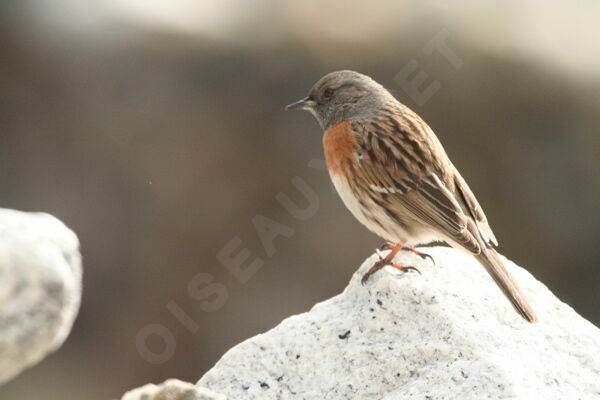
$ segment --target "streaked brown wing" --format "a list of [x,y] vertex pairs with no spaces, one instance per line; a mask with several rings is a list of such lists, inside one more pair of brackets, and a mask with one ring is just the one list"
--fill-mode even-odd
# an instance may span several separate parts
[[[361,186],[366,189],[375,202],[388,210],[388,215],[396,218],[402,224],[406,222],[401,216],[406,215],[436,229],[473,253],[478,255],[481,251],[479,239],[480,235],[478,225],[488,226],[484,215],[471,192],[458,174],[459,185],[454,185],[454,168],[448,159],[443,149],[431,131],[420,118],[413,113],[412,127],[406,120],[394,117],[382,118],[374,121],[351,124],[353,129],[363,131],[358,142],[364,158],[359,162],[355,176]],[[406,134],[406,129],[428,129],[418,138]],[[455,188],[460,190],[460,196],[454,194]],[[486,232],[489,238],[494,235]],[[480,218],[482,222],[476,223]]]

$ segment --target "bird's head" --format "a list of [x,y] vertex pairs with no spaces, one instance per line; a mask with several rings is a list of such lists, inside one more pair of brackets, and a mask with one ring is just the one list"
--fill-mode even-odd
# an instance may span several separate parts
[[352,71],[344,70],[329,73],[316,82],[310,90],[307,97],[287,106],[286,110],[301,109],[311,112],[324,130],[342,121],[362,118],[370,116],[393,98],[387,90],[368,76]]

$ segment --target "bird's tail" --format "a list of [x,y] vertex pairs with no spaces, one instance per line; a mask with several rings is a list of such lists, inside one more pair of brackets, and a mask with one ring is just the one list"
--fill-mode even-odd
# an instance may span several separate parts
[[516,280],[506,268],[503,262],[496,251],[491,248],[484,248],[481,253],[477,256],[479,260],[485,267],[494,280],[506,296],[512,303],[516,310],[528,321],[532,323],[537,322],[537,316]]

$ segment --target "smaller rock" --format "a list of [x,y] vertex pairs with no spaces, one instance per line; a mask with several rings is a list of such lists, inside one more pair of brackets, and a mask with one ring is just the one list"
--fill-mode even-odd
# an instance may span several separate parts
[[44,213],[31,213],[5,209],[0,209],[0,385],[15,376],[24,369],[35,364],[62,344],[68,335],[78,311],[81,297],[81,260],[78,237],[60,221],[52,216]]
[[197,387],[193,384],[175,379],[170,379],[159,385],[148,384],[130,391],[123,395],[122,400],[226,400],[225,396],[213,392],[203,387]]

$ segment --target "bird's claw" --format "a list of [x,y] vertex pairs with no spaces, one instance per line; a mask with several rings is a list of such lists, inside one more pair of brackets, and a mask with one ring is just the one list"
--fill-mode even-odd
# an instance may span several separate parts
[[362,278],[361,281],[361,285],[363,285],[364,286],[368,280],[371,274],[367,273],[365,273]]
[[401,268],[397,268],[404,272],[413,271],[417,272],[418,274],[422,275],[422,274],[416,267],[408,266],[404,266]]
[[361,279],[361,284],[365,285],[371,275],[372,275],[384,267],[389,265],[394,268],[403,272],[414,271],[421,275],[421,273],[416,267],[410,266],[405,266],[393,263],[391,259],[384,258],[377,250],[380,260],[373,264],[367,273],[365,273]]
[[378,250],[382,251],[386,250],[390,250],[394,248],[396,246],[391,242],[387,242],[383,244]]
[[430,255],[426,253],[418,252],[419,253],[414,253],[416,254],[424,260],[428,259],[432,261],[433,266],[437,266],[436,265],[434,258]]

